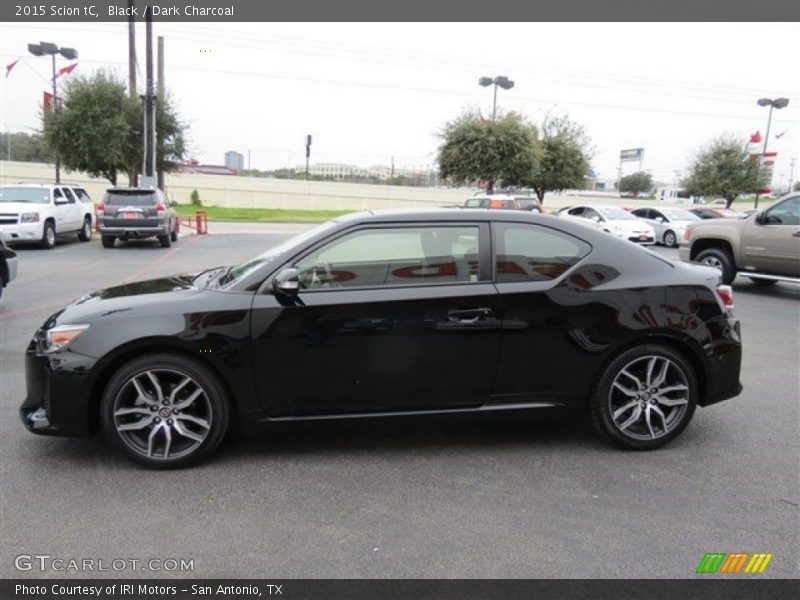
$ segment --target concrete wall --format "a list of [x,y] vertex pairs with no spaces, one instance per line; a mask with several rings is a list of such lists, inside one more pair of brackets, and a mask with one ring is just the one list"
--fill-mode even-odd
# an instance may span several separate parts
[[[372,209],[419,206],[436,206],[460,204],[475,192],[467,189],[422,188],[368,184],[270,179],[253,177],[195,174],[175,174],[166,176],[166,191],[170,198],[182,204],[188,204],[193,190],[197,189],[204,206],[252,207],[300,209]],[[0,184],[27,182],[49,183],[54,181],[54,166],[48,164],[0,161]],[[552,209],[576,203],[613,204],[629,206],[645,202],[606,196],[595,197],[583,191],[580,197],[568,195],[548,195],[545,199],[546,209]],[[110,185],[108,181],[90,177],[80,172],[66,173],[62,171],[62,182],[75,183],[86,188],[97,203],[102,197],[104,192]],[[127,184],[127,177],[123,176],[120,181],[121,185]]]

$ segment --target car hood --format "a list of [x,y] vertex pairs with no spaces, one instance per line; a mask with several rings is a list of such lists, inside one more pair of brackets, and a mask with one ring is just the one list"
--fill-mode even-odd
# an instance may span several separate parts
[[49,319],[60,324],[71,323],[81,323],[125,312],[146,309],[155,305],[167,304],[198,293],[201,289],[194,284],[195,274],[182,274],[160,278],[127,283],[95,291],[80,298]]

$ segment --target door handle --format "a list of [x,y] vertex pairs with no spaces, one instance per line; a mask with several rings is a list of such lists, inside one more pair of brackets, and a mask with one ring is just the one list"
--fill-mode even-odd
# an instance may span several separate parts
[[477,308],[475,309],[458,309],[450,310],[447,314],[448,320],[465,324],[469,324],[478,322],[481,319],[487,318],[493,315],[493,310],[489,308]]

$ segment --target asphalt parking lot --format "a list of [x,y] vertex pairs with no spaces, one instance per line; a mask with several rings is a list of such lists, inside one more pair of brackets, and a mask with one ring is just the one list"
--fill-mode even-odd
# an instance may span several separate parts
[[[67,559],[164,558],[194,559],[194,572],[170,574],[197,577],[429,577],[434,578],[571,577],[691,577],[706,552],[773,552],[765,577],[800,576],[800,341],[800,287],[784,283],[765,291],[740,278],[735,285],[735,300],[744,338],[743,393],[739,398],[698,411],[686,433],[664,449],[643,454],[617,450],[595,436],[587,423],[520,421],[431,420],[367,421],[306,425],[259,436],[229,439],[210,461],[192,470],[152,472],[128,462],[100,436],[90,440],[43,438],[26,433],[16,411],[24,395],[23,351],[35,329],[58,307],[91,290],[120,282],[238,262],[286,238],[288,227],[269,232],[185,237],[170,250],[148,241],[104,251],[96,237],[91,243],[63,242],[53,251],[20,248],[19,275],[0,300],[0,361],[2,365],[0,428],[0,577],[87,576],[92,573],[17,572],[13,560],[19,554],[46,554]],[[158,576],[166,573],[127,572],[123,576]],[[677,250],[657,250],[677,259]]]

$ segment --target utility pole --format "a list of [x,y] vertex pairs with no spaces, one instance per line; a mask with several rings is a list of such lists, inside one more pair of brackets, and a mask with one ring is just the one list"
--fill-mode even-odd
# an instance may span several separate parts
[[151,186],[155,183],[155,165],[156,161],[155,136],[154,84],[153,77],[153,50],[152,27],[152,12],[148,11],[146,17],[146,86],[144,102],[144,160],[143,173],[145,180],[142,185]]
[[[794,175],[795,171],[796,157],[792,157],[790,163],[790,167],[789,186],[787,190],[787,193],[791,192],[794,184]],[[10,149],[9,154],[10,156]]]
[[312,138],[311,133],[306,136],[306,151],[305,174],[305,180],[308,181],[309,170],[310,148],[311,148]]
[[135,33],[135,19],[133,15],[134,0],[128,0],[128,9],[129,14],[128,21],[128,73],[129,95],[136,98],[136,66]]
[[251,150],[252,149],[248,148],[248,176],[252,176],[251,159]]
[[[164,54],[164,36],[158,36],[157,41],[157,91],[158,101],[163,105],[165,99],[166,89],[165,91]],[[163,170],[159,169],[157,173],[157,185],[163,192],[165,188],[165,178]],[[155,137],[155,124],[154,126],[154,139]]]
[[395,169],[395,165],[394,156],[391,157],[391,162],[390,179],[394,179]]

